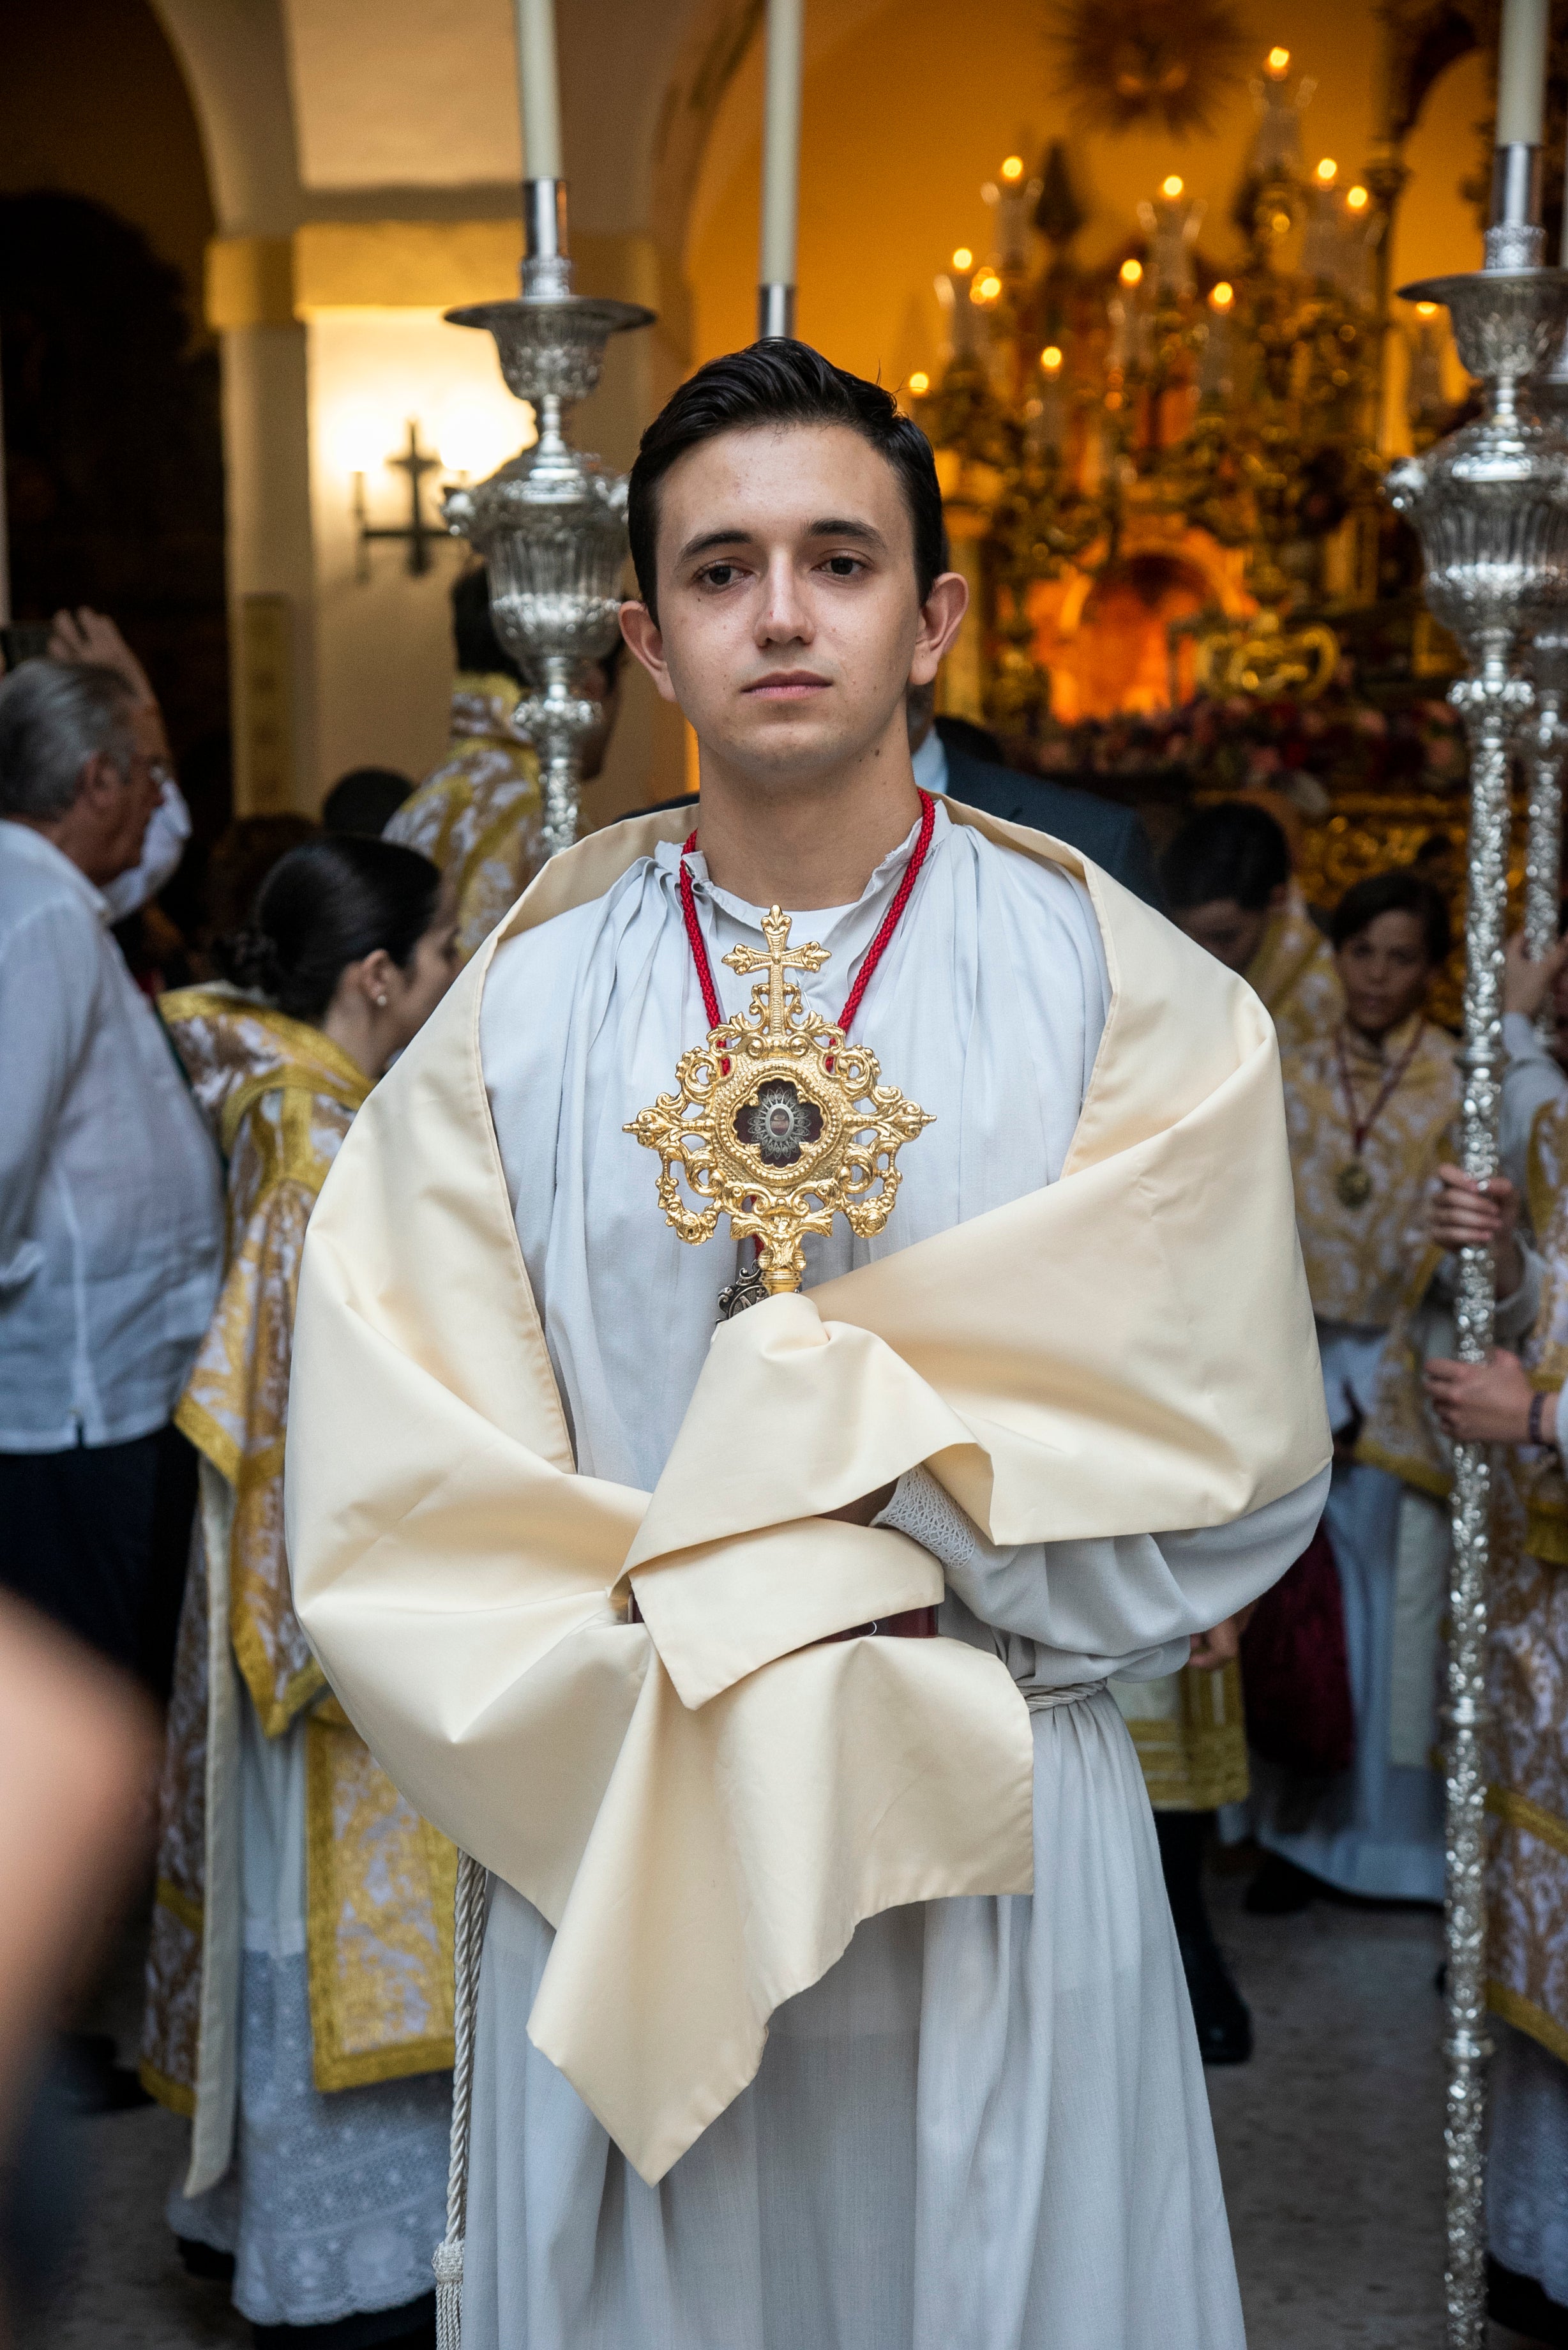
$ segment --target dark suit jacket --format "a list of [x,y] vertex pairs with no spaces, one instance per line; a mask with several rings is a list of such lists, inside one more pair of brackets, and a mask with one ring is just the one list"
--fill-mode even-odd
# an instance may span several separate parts
[[1133,810],[1089,793],[980,760],[965,751],[947,747],[947,788],[952,798],[1002,820],[1022,823],[1076,847],[1157,910],[1166,910],[1154,858],[1142,822]]

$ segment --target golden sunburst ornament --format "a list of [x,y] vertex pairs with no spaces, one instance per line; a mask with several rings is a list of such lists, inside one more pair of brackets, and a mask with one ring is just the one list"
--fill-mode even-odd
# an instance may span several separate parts
[[1159,125],[1176,136],[1211,129],[1224,100],[1240,79],[1250,44],[1239,11],[1225,0],[1066,0],[1053,12],[1049,36],[1061,58],[1058,91],[1075,101],[1075,111],[1086,126],[1122,132],[1140,125]]
[[775,904],[762,920],[767,952],[739,946],[722,960],[739,973],[761,972],[747,1013],[722,1021],[677,1064],[677,1093],[662,1095],[624,1128],[661,1159],[657,1192],[667,1220],[682,1240],[694,1244],[710,1238],[725,1215],[737,1240],[755,1239],[761,1286],[771,1295],[796,1291],[805,1274],[802,1243],[806,1232],[827,1233],[841,1212],[857,1237],[871,1238],[885,1227],[899,1189],[898,1153],[932,1118],[896,1087],[882,1086],[877,1056],[805,1005],[791,971],[818,971],[831,957],[818,942],[790,948],[791,919]]

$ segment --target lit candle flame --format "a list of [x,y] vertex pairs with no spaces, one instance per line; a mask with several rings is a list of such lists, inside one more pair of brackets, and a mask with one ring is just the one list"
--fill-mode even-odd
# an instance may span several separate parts
[[1136,258],[1129,258],[1121,265],[1119,275],[1122,283],[1129,286],[1137,286],[1141,280],[1144,273],[1142,264]]
[[1220,281],[1212,288],[1209,298],[1211,306],[1218,311],[1222,311],[1231,307],[1234,299],[1234,289],[1229,282]]
[[1015,154],[1005,159],[1001,165],[1001,175],[1002,179],[1013,183],[1023,177],[1024,167],[1023,159]]
[[1417,316],[1428,319],[1436,315],[1439,306],[1433,302],[1422,301],[1416,305]]
[[1288,71],[1291,59],[1291,51],[1284,47],[1275,46],[1269,51],[1265,63],[1265,70],[1272,79],[1282,79]]
[[1337,163],[1334,159],[1324,157],[1315,167],[1315,175],[1319,183],[1325,186],[1332,184],[1337,173]]
[[916,398],[924,396],[929,388],[929,378],[928,373],[922,370],[917,370],[911,374],[908,380],[908,390]]
[[1053,345],[1044,348],[1040,357],[1040,367],[1048,375],[1053,375],[1059,371],[1063,364],[1064,355],[1059,347]]

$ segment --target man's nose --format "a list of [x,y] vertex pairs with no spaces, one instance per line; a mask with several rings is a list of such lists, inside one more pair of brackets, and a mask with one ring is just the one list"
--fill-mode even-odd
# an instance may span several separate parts
[[811,636],[811,624],[794,565],[786,556],[781,556],[768,566],[757,631],[758,642],[805,641]]

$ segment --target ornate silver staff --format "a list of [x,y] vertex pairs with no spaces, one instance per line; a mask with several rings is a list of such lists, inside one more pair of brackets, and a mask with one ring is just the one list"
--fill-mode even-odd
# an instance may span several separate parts
[[[1568,272],[1540,268],[1539,149],[1501,147],[1484,269],[1401,288],[1403,298],[1432,300],[1449,307],[1461,360],[1488,388],[1487,413],[1388,473],[1390,500],[1417,528],[1426,558],[1425,596],[1434,613],[1459,637],[1470,666],[1449,696],[1464,718],[1471,754],[1461,1159],[1467,1172],[1483,1180],[1497,1171],[1501,1038],[1501,991],[1510,819],[1509,739],[1535,705],[1532,683],[1511,668],[1521,639],[1568,596],[1568,443],[1536,414],[1521,387],[1560,345],[1568,318]],[[1455,1448],[1446,1756],[1447,2311],[1449,2350],[1482,2350],[1485,2335],[1483,2158],[1485,2063],[1483,1856],[1485,1679],[1491,1475],[1487,1448],[1472,1442]],[[1484,1361],[1494,1340],[1495,1283],[1489,1252],[1461,1250],[1456,1318],[1460,1359]]]
[[521,298],[450,310],[449,323],[488,329],[495,337],[503,375],[512,392],[535,408],[538,442],[483,483],[447,493],[442,510],[452,533],[467,537],[488,563],[491,608],[499,637],[542,689],[521,701],[514,721],[540,753],[546,852],[559,854],[577,838],[582,743],[599,716],[596,704],[574,691],[577,663],[607,654],[618,631],[621,574],[626,556],[626,478],[569,446],[564,432],[566,410],[596,387],[611,335],[652,323],[654,313],[638,305],[576,295],[568,251],[566,181],[557,177],[524,182],[525,238]]
[[[1545,956],[1556,940],[1559,920],[1563,847],[1562,775],[1568,742],[1568,616],[1560,610],[1536,636],[1529,655],[1535,705],[1523,729],[1521,749],[1528,774],[1528,821],[1525,875],[1524,929],[1526,951],[1532,960]],[[1551,368],[1532,383],[1532,403],[1542,419],[1568,438],[1568,342],[1556,351]],[[1550,995],[1538,1014],[1538,1029],[1548,1043],[1555,1034],[1555,1014]]]

